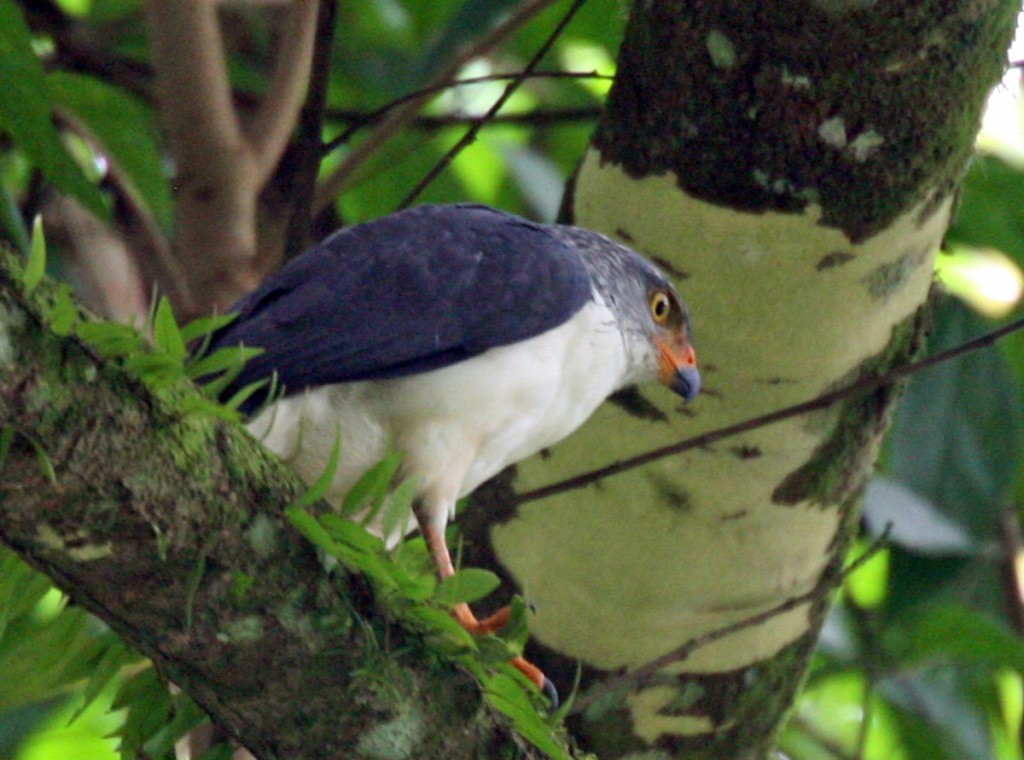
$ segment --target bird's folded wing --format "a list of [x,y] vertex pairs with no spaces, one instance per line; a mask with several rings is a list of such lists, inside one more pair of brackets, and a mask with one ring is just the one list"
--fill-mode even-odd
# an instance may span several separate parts
[[[226,395],[275,371],[288,394],[312,386],[409,375],[449,365],[492,348],[530,338],[564,323],[591,297],[591,281],[579,254],[543,226],[480,205],[423,206],[338,232],[294,260],[233,307],[240,317],[215,335],[210,350],[239,344],[264,348],[225,391]],[[257,393],[243,411],[251,411],[263,401]]]

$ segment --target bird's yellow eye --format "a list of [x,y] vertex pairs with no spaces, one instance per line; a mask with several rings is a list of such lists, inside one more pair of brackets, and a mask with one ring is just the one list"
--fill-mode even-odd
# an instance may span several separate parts
[[671,301],[668,295],[662,291],[657,291],[650,297],[650,308],[651,314],[655,322],[659,324],[663,324],[667,322],[671,313]]

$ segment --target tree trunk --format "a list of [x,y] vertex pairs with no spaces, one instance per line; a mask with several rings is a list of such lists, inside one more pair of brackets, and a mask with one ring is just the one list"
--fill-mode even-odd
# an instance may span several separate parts
[[[654,259],[674,276],[691,310],[707,391],[689,408],[659,390],[601,410],[584,430],[545,456],[520,466],[513,485],[519,492],[663,444],[799,402],[907,361],[920,347],[933,268],[989,89],[1002,73],[1018,2],[698,2],[677,0],[634,4],[608,108],[566,205],[573,222],[614,236]],[[500,523],[476,532],[537,610],[531,628],[537,659],[550,673],[569,679],[578,660],[584,667],[583,689],[572,727],[585,748],[609,759],[652,747],[679,758],[757,758],[765,756],[803,676],[858,517],[859,504],[897,393],[891,386],[808,416],[789,420],[504,513]],[[643,678],[609,681],[731,624],[740,628]],[[780,606],[786,609],[755,625],[741,622]],[[787,608],[785,602],[803,595],[814,600]]]

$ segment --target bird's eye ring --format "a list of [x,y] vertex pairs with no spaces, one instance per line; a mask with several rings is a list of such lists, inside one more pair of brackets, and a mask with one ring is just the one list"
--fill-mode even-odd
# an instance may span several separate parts
[[651,314],[656,323],[663,324],[668,321],[671,311],[671,301],[668,295],[662,291],[657,291],[650,297],[650,308]]

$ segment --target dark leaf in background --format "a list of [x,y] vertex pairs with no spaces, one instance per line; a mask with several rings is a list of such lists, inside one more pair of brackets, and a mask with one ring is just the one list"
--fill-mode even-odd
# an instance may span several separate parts
[[[991,542],[998,538],[1001,517],[1016,481],[1020,460],[1019,432],[1024,418],[1015,379],[1001,352],[990,349],[956,359],[913,376],[901,402],[889,438],[889,475],[932,503],[946,517],[967,532],[975,543]],[[928,344],[932,354],[959,344],[988,330],[990,326],[954,298],[941,300],[935,312],[935,330]]]
[[89,76],[59,71],[48,75],[47,80],[54,103],[67,110],[87,128],[100,144],[100,149],[114,165],[118,167],[130,183],[130,189],[142,206],[146,208],[164,230],[169,230],[172,222],[173,203],[158,144],[152,113],[145,105],[121,89]]

